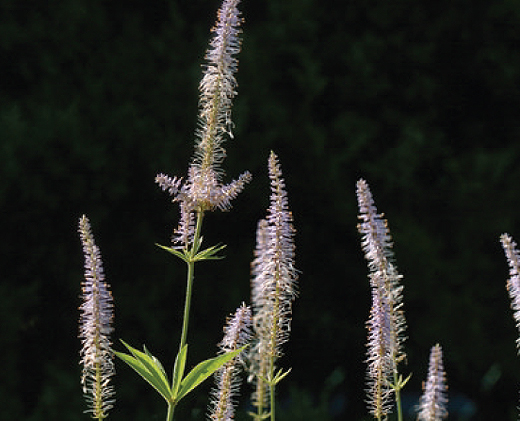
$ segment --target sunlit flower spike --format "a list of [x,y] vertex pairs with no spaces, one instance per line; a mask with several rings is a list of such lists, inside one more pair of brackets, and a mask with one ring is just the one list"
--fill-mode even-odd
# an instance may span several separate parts
[[[226,421],[234,419],[235,407],[240,385],[240,374],[244,363],[242,353],[227,363],[219,370],[215,373],[216,386],[212,393],[212,399],[210,405],[209,419],[216,421]],[[252,334],[251,328],[252,320],[251,309],[243,304],[227,322],[224,331],[224,337],[219,346],[222,353],[234,351],[242,347],[250,342]]]
[[254,380],[256,389],[253,395],[254,405],[257,409],[257,416],[264,416],[264,409],[269,408],[272,420],[274,417],[274,392],[276,383],[289,372],[275,374],[275,364],[277,359],[282,356],[281,346],[288,341],[291,326],[292,304],[297,294],[296,283],[298,275],[294,262],[295,249],[293,219],[289,207],[285,185],[277,155],[271,151],[268,163],[269,176],[271,181],[271,197],[266,219],[259,222],[257,232],[257,242],[254,260],[252,264],[252,283],[253,323],[256,336],[256,341],[250,353],[250,380]]
[[447,389],[446,380],[446,375],[444,370],[442,348],[439,344],[431,348],[428,373],[426,382],[423,386],[424,392],[420,399],[418,417],[418,421],[440,421],[448,416],[447,406],[448,400],[446,394]]
[[187,248],[192,243],[195,231],[195,214],[214,209],[227,210],[231,207],[231,202],[244,188],[251,179],[251,174],[246,171],[235,180],[228,184],[222,184],[224,172],[221,166],[226,154],[223,144],[227,136],[232,137],[233,124],[231,118],[232,101],[236,94],[237,83],[235,78],[238,62],[236,56],[240,50],[241,42],[239,37],[242,20],[238,6],[239,0],[224,0],[218,14],[218,20],[212,31],[214,35],[206,55],[206,62],[203,77],[199,85],[200,95],[198,127],[196,131],[195,152],[185,181],[160,174],[156,177],[156,181],[163,189],[168,191],[180,205],[181,215],[179,226],[174,232],[173,242],[179,248]]
[[357,194],[359,210],[359,220],[358,229],[362,237],[362,248],[368,263],[370,284],[372,289],[372,307],[367,325],[368,330],[367,359],[368,366],[367,379],[368,386],[367,395],[368,408],[371,414],[378,419],[384,419],[394,406],[392,400],[394,393],[400,414],[400,390],[407,381],[398,375],[397,365],[406,358],[404,347],[406,323],[404,315],[402,293],[403,287],[400,283],[402,276],[398,273],[394,263],[391,237],[387,222],[377,210],[369,186],[365,180],[361,179],[357,183]]
[[113,330],[112,326],[113,312],[113,301],[109,286],[105,281],[100,252],[94,241],[89,221],[86,216],[82,216],[79,223],[79,231],[85,258],[85,277],[82,284],[83,290],[82,296],[83,302],[80,308],[80,330],[79,334],[82,344],[80,354],[83,367],[81,382],[83,386],[83,390],[89,409],[85,412],[90,412],[93,418],[102,419],[106,418],[108,412],[113,406],[114,387],[110,384],[111,377],[115,374],[110,336]]

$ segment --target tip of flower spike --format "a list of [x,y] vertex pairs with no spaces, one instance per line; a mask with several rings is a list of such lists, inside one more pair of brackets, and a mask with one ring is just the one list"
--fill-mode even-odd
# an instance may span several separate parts
[[225,157],[225,150],[222,145],[227,135],[232,137],[231,132],[233,124],[231,118],[232,101],[236,94],[237,83],[234,75],[237,70],[238,61],[236,57],[240,50],[240,31],[239,27],[242,21],[238,7],[239,0],[225,0],[219,10],[217,22],[212,31],[214,35],[206,55],[207,62],[203,77],[199,85],[200,97],[199,127],[196,133],[197,137],[194,159],[194,164],[204,172],[212,172],[216,179],[220,178],[220,165]]

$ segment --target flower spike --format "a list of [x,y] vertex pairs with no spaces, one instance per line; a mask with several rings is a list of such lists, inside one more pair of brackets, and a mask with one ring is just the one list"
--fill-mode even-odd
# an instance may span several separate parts
[[440,421],[448,416],[447,406],[448,400],[446,396],[446,375],[444,371],[441,346],[438,344],[431,348],[429,363],[429,367],[426,384],[423,386],[424,392],[420,399],[418,418],[419,421]]
[[[235,398],[238,394],[240,383],[239,375],[243,364],[242,352],[239,355],[224,365],[221,369],[216,372],[215,377],[217,386],[212,393],[212,400],[210,404],[210,410],[209,419],[217,421],[226,421],[234,419],[234,414]],[[224,329],[224,337],[219,346],[222,353],[234,351],[239,349],[250,342],[252,334],[251,329],[252,317],[250,308],[242,304],[236,311],[233,317],[229,318]]]
[[402,306],[402,293],[403,287],[400,283],[402,276],[398,273],[394,263],[391,237],[387,222],[377,210],[369,187],[365,180],[360,179],[357,184],[357,194],[359,209],[359,219],[358,230],[362,236],[362,248],[368,263],[370,284],[372,289],[372,307],[367,325],[368,331],[367,357],[368,369],[368,405],[370,413],[379,419],[386,417],[392,408],[391,398],[394,391],[397,401],[400,388],[405,385],[399,379],[397,365],[406,358],[404,347],[406,323]]
[[[511,300],[511,306],[514,312],[514,317],[517,327],[520,332],[520,254],[517,248],[517,244],[509,234],[502,234],[500,238],[508,263],[510,268],[509,272],[510,276],[507,282],[507,287]],[[516,342],[519,353],[520,351],[520,336]]]
[[114,387],[109,383],[111,378],[115,373],[110,337],[113,330],[112,326],[113,312],[113,301],[109,286],[105,281],[100,252],[94,241],[89,221],[86,216],[82,216],[79,223],[79,231],[85,257],[85,278],[82,284],[83,288],[83,302],[80,308],[81,313],[80,320],[80,331],[79,336],[83,345],[80,353],[83,369],[81,382],[83,386],[83,390],[89,409],[85,412],[91,412],[93,417],[101,420],[107,417],[107,411],[113,407]]
[[241,43],[239,36],[242,20],[238,6],[239,0],[224,0],[218,14],[217,22],[212,31],[214,35],[206,55],[206,63],[203,76],[199,86],[200,94],[198,127],[196,131],[195,152],[188,171],[188,178],[184,181],[161,174],[156,177],[157,183],[174,197],[173,201],[179,202],[181,214],[179,226],[174,232],[173,242],[177,248],[188,249],[192,244],[195,228],[195,214],[217,209],[225,211],[231,209],[231,202],[251,180],[251,174],[246,171],[229,184],[221,184],[224,172],[220,167],[226,155],[223,144],[227,136],[232,137],[231,131],[233,124],[231,120],[232,101],[236,94],[237,83],[235,77],[239,60],[235,57],[239,52]]
[[237,71],[238,61],[234,56],[240,52],[240,27],[242,20],[237,6],[240,0],[224,0],[218,14],[218,19],[216,25],[213,29],[214,37],[206,54],[207,62],[203,77],[199,85],[200,99],[199,128],[197,132],[198,139],[196,143],[195,158],[195,164],[203,171],[208,170],[215,171],[217,177],[219,172],[218,168],[225,156],[225,151],[222,147],[222,143],[226,134],[231,134],[232,123],[231,118],[232,101],[236,94],[237,83],[234,75]]
[[271,152],[268,164],[269,175],[271,182],[271,194],[267,217],[259,222],[257,230],[257,241],[254,260],[252,264],[252,281],[253,323],[256,336],[256,341],[249,354],[250,362],[250,380],[255,382],[256,389],[253,395],[254,404],[257,408],[257,416],[262,417],[271,397],[270,411],[274,412],[273,399],[275,385],[288,373],[275,373],[275,362],[282,355],[281,346],[289,339],[292,311],[292,304],[297,294],[296,288],[297,274],[294,264],[294,231],[292,214],[289,210],[288,200],[280,165],[274,152]]

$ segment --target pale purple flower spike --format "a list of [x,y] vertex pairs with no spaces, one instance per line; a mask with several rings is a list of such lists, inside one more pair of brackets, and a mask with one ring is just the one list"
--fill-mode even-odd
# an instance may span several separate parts
[[174,201],[180,203],[181,216],[179,226],[174,232],[172,240],[176,248],[189,248],[194,235],[195,213],[218,209],[225,211],[231,209],[231,201],[241,192],[252,177],[247,171],[228,184],[221,184],[224,173],[220,166],[227,154],[222,144],[227,136],[232,137],[231,131],[233,124],[231,118],[232,101],[236,94],[237,83],[234,75],[237,70],[238,61],[235,56],[239,53],[241,42],[239,36],[242,19],[237,6],[240,0],[225,0],[218,12],[217,24],[212,30],[214,35],[206,55],[207,61],[202,79],[199,86],[200,94],[198,127],[196,131],[195,152],[188,171],[188,178],[183,182],[179,179],[160,174],[155,178],[157,183],[174,197]]
[[[510,235],[506,234],[502,234],[500,238],[510,268],[509,272],[510,276],[507,282],[507,289],[511,299],[511,307],[512,307],[517,328],[520,330],[520,255],[517,248],[517,245]],[[516,342],[518,349],[520,353],[520,336]]]
[[281,168],[275,153],[271,152],[268,163],[269,176],[271,181],[271,194],[267,217],[258,223],[255,256],[252,266],[252,282],[253,324],[256,335],[255,343],[249,353],[250,372],[249,381],[256,381],[256,389],[253,395],[254,405],[263,408],[267,406],[269,391],[265,379],[270,375],[269,370],[274,367],[274,363],[282,354],[281,346],[288,341],[291,326],[292,310],[292,304],[297,294],[296,284],[298,276],[294,261],[295,254],[293,218],[289,208],[288,200]]
[[426,383],[423,386],[424,392],[420,399],[418,417],[418,421],[440,421],[448,416],[447,406],[448,402],[446,394],[447,389],[446,380],[446,375],[444,370],[442,348],[438,343],[431,349],[427,379]]
[[402,306],[402,293],[403,287],[400,283],[402,276],[398,273],[393,260],[392,241],[388,225],[382,214],[378,213],[369,186],[365,180],[361,179],[357,183],[357,195],[359,210],[359,219],[358,230],[362,236],[362,248],[368,262],[370,285],[372,289],[372,307],[367,325],[368,330],[367,359],[368,368],[367,375],[367,401],[369,412],[375,417],[379,419],[386,417],[391,411],[393,406],[393,393],[392,384],[397,371],[397,364],[406,358],[404,347],[406,323]]
[[[215,375],[216,387],[213,391],[208,418],[215,421],[226,421],[234,419],[235,400],[238,395],[240,383],[239,375],[242,370],[243,361],[242,357],[242,352],[217,371]],[[221,352],[229,352],[234,351],[249,343],[252,335],[251,327],[252,321],[251,309],[243,304],[227,322],[224,331],[224,337],[222,341],[219,345]]]
[[79,337],[82,343],[80,354],[83,367],[81,383],[89,409],[85,412],[90,412],[94,418],[102,419],[106,418],[108,410],[113,407],[114,387],[109,383],[111,378],[115,373],[110,337],[113,330],[112,326],[113,314],[113,301],[109,286],[105,281],[100,252],[94,241],[89,221],[86,216],[82,216],[79,223],[79,231],[85,258],[85,277],[82,284],[83,290],[82,294],[83,302],[80,308],[80,328]]

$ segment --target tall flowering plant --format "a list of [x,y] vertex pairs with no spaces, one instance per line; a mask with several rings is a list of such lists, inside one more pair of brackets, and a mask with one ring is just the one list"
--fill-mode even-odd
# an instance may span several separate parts
[[231,134],[231,112],[232,100],[236,94],[236,82],[234,74],[237,69],[237,60],[235,56],[240,50],[240,13],[237,7],[239,0],[225,0],[218,12],[217,24],[213,29],[214,35],[206,56],[207,63],[200,86],[199,124],[196,133],[195,152],[189,168],[186,180],[161,174],[156,177],[156,182],[173,197],[173,201],[178,203],[180,208],[180,224],[174,231],[172,247],[160,246],[185,262],[187,266],[186,292],[182,330],[172,378],[169,382],[161,365],[145,348],[144,354],[125,344],[131,354],[115,353],[120,357],[159,391],[168,404],[167,420],[172,420],[175,408],[179,400],[222,366],[243,350],[237,349],[200,363],[184,378],[184,373],[187,356],[187,341],[195,263],[201,261],[219,259],[218,253],[224,246],[202,248],[202,223],[205,212],[214,209],[228,210],[231,206],[230,202],[240,193],[252,177],[247,171],[237,179],[228,184],[222,184],[224,172],[220,166],[226,154],[223,145],[226,136]]

